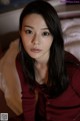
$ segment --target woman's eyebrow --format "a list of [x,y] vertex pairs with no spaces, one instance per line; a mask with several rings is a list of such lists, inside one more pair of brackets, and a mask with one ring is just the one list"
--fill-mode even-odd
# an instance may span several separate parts
[[42,28],[42,30],[48,29],[47,30],[49,29],[47,28]]
[[24,25],[24,27],[27,27],[33,29],[33,27],[28,25]]
[[[34,29],[34,27],[28,25],[24,25],[24,27],[28,27],[29,28]],[[41,30],[47,30],[45,29],[49,30],[46,26],[45,28],[41,28]]]

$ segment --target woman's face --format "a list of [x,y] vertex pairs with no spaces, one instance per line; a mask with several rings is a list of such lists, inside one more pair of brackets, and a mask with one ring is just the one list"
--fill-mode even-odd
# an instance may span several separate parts
[[23,19],[22,28],[20,32],[20,37],[21,35],[23,45],[25,50],[28,54],[29,56],[33,58],[37,61],[44,62],[46,61],[47,62],[49,58],[50,49],[53,39],[53,37],[50,32],[42,16],[38,14],[31,14],[29,15],[28,15]]

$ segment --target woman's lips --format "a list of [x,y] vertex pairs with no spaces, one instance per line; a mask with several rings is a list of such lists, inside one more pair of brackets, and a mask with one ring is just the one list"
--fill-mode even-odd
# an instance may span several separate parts
[[37,53],[41,52],[42,50],[41,49],[33,48],[32,47],[31,51]]

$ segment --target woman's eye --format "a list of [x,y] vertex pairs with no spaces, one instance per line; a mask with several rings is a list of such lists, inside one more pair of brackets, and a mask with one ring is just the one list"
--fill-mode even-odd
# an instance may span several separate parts
[[32,31],[30,30],[25,30],[26,34],[32,34]]
[[49,36],[51,34],[48,32],[43,32],[42,35],[45,36]]

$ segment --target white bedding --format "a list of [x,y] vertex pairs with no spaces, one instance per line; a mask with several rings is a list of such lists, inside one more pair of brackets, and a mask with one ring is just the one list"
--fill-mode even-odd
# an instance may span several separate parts
[[75,56],[76,56],[76,59],[77,57],[80,61],[80,18],[75,18],[71,19],[66,19],[68,20],[64,19],[66,20],[61,20],[62,28],[64,36],[64,40],[65,50],[69,51],[71,53]]
[[0,88],[4,93],[4,94],[6,101],[7,104],[10,108],[11,109],[18,115],[22,113],[21,98],[21,88],[20,83],[16,69],[15,63],[15,59],[18,52],[18,39],[13,42],[11,44],[9,48],[3,57],[0,61]]

